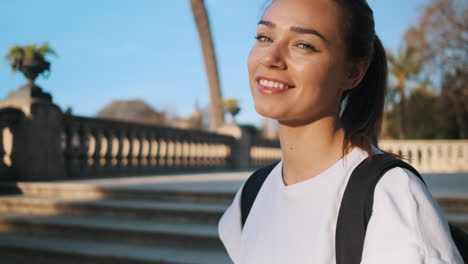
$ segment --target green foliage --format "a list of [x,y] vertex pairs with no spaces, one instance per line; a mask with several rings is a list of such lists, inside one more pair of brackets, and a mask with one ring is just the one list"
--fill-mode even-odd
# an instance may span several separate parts
[[[452,113],[452,108],[446,104],[442,95],[434,93],[428,88],[428,84],[424,82],[417,88],[413,89],[412,93],[407,100],[407,104],[411,111],[407,111],[405,118],[406,124],[405,139],[454,139],[458,138],[456,128],[456,123]],[[400,131],[399,127],[401,117],[400,112],[401,104],[397,103],[393,108],[386,113],[386,128],[385,135],[391,138],[400,138]]]
[[416,52],[413,48],[405,47],[399,50],[397,54],[396,54],[389,50],[388,49],[386,53],[389,64],[389,69],[390,73],[398,79],[401,75],[405,80],[417,74],[421,69],[423,65],[423,60],[421,60]]
[[239,113],[240,111],[240,109],[238,105],[238,100],[234,98],[225,98],[222,100],[223,108],[225,113],[227,112],[231,114],[233,117]]
[[9,60],[12,64],[19,60],[35,60],[33,59],[41,60],[45,60],[46,55],[57,55],[55,51],[50,47],[48,43],[45,43],[41,45],[34,44],[23,46],[18,45],[11,47],[5,57]]

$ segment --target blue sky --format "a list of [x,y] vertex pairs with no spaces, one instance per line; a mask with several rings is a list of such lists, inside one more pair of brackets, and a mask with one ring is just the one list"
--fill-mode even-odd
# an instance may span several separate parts
[[[192,111],[196,101],[202,106],[209,104],[209,95],[201,50],[195,25],[191,13],[189,0],[86,0],[74,1],[52,0],[0,0],[0,33],[0,56],[6,54],[10,46],[47,42],[57,51],[59,57],[50,57],[52,72],[49,79],[38,78],[37,83],[46,91],[52,93],[54,101],[64,110],[70,106],[76,115],[93,116],[108,103],[116,99],[143,99],[157,110],[169,110],[185,117]],[[237,118],[238,123],[259,124],[263,118],[255,112],[249,90],[246,64],[248,51],[254,42],[256,23],[260,17],[264,0],[205,0],[209,14],[218,62],[223,97],[238,98],[242,109]],[[378,33],[387,48],[395,50],[399,47],[402,35],[409,26],[417,22],[419,11],[429,0],[367,0],[374,10]],[[11,72],[8,61],[2,58],[0,62],[0,98],[5,98],[9,92],[25,83],[25,78],[20,74]]]

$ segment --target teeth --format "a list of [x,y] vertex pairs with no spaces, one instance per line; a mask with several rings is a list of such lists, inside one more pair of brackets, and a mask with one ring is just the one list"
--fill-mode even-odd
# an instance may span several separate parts
[[260,85],[272,88],[287,89],[290,87],[282,83],[270,81],[262,79],[259,82]]

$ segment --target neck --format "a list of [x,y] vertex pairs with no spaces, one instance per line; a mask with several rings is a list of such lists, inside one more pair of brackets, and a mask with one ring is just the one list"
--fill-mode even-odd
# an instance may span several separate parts
[[279,129],[280,141],[283,158],[283,180],[286,186],[309,179],[317,175],[328,168],[342,158],[343,154],[344,134],[344,129],[336,126],[336,119],[332,117],[326,117],[302,126],[290,126],[279,123]]

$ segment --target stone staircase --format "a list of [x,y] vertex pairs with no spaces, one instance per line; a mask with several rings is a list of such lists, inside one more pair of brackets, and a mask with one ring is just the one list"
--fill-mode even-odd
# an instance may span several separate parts
[[[18,264],[27,263],[42,264],[65,263],[69,264],[80,263],[109,263],[116,264],[130,263],[135,264],[178,263],[231,263],[218,236],[216,224],[233,197],[233,192],[160,190],[136,188],[105,187],[97,188],[93,185],[49,183],[21,183],[21,194],[0,196],[0,257],[2,264],[14,263]],[[3,192],[8,191],[12,186],[2,185]]]
[[[211,264],[231,263],[218,237],[217,222],[233,198],[235,191],[249,173],[245,173],[239,178],[226,180],[222,183],[211,182],[202,179],[198,182],[186,182],[189,177],[179,178],[180,182],[171,182],[179,176],[173,176],[171,180],[164,184],[164,177],[159,178],[160,183],[151,182],[158,177],[152,179],[148,178],[138,184],[122,181],[115,185],[92,182],[70,183],[34,183],[0,184],[0,193],[13,192],[17,194],[0,195],[0,256],[1,264],[49,264],[60,263],[73,264],[78,263],[147,264],[152,263],[177,264],[196,263]],[[468,232],[468,195],[450,195],[446,193],[436,197],[451,222]]]

